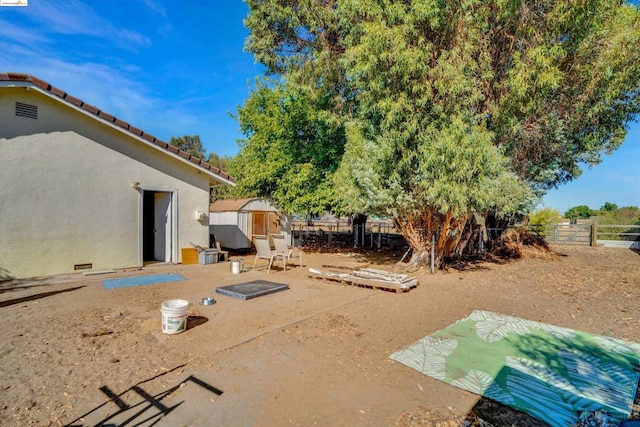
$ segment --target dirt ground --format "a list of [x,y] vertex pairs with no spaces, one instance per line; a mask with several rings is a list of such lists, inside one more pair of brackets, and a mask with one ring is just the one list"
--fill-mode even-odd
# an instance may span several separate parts
[[[37,280],[0,283],[0,425],[23,426],[93,425],[228,426],[324,425],[409,426],[455,426],[473,423],[476,412],[495,425],[540,425],[467,392],[435,380],[388,358],[389,354],[470,314],[476,308],[580,330],[640,342],[640,255],[630,250],[582,247],[554,247],[558,255],[552,259],[527,259],[506,263],[479,263],[431,275],[427,271],[416,273],[421,285],[406,294],[333,284],[308,278],[308,268],[327,264],[364,265],[390,270],[398,256],[305,253],[305,266],[267,271],[262,268],[236,275],[231,274],[230,264],[157,266],[96,276],[69,275]],[[215,294],[215,287],[259,279],[288,284],[291,289],[246,301]],[[161,332],[160,303],[175,297],[190,300],[188,330],[171,336]],[[101,280],[132,275],[169,272],[184,275],[186,281],[106,290]],[[209,307],[198,304],[204,296],[213,296],[217,302]]]

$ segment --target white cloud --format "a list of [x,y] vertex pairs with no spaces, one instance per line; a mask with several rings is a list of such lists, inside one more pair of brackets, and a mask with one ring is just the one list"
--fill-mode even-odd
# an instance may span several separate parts
[[166,11],[165,6],[161,4],[152,0],[139,0],[143,5],[155,13],[163,17],[166,17]]
[[32,74],[56,87],[125,121],[161,139],[167,139],[172,135],[188,133],[187,129],[196,129],[200,119],[196,114],[192,114],[181,105],[169,99],[162,99],[153,95],[151,89],[145,86],[140,77],[141,70],[134,66],[127,64],[122,66],[90,62],[78,63],[66,62],[48,55],[44,52],[11,45],[0,41],[0,72],[11,71]]
[[46,37],[33,31],[30,31],[24,28],[15,25],[5,20],[0,19],[0,40],[10,40],[21,45],[25,45],[27,46],[42,42],[49,41]]
[[39,24],[39,30],[46,33],[70,35],[81,35],[90,36],[107,40],[123,48],[130,49],[149,47],[152,41],[146,36],[136,31],[119,27],[101,17],[96,11],[86,4],[76,0],[61,2],[49,2],[40,0],[29,4],[29,13],[24,15]]
[[[93,3],[70,0],[56,2],[49,0],[30,1],[28,10],[20,15],[18,20],[0,18],[0,72],[9,71],[32,74],[64,91],[157,137],[166,141],[172,136],[200,134],[209,150],[225,155],[237,150],[234,133],[238,126],[226,114],[228,99],[222,99],[195,85],[201,80],[202,72],[185,68],[185,62],[178,56],[168,55],[155,66],[146,64],[144,55],[132,55],[122,50],[134,51],[151,45],[151,37],[167,38],[174,30],[160,2],[152,0],[136,0],[133,18],[140,19],[140,11],[150,19],[130,30],[121,22],[110,22],[99,14],[100,8]],[[155,31],[145,34],[142,29],[155,24]],[[219,78],[213,69],[206,74],[215,80]],[[234,131],[224,131],[232,126]]]

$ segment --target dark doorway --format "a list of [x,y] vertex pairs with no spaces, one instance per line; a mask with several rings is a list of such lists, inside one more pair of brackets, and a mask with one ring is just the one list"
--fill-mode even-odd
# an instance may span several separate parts
[[142,224],[143,230],[142,234],[143,250],[143,261],[153,261],[168,262],[172,261],[172,233],[173,228],[172,219],[172,196],[171,192],[153,191],[145,190],[143,194],[143,207]]
[[143,261],[153,261],[154,259],[154,191],[144,191],[143,202]]

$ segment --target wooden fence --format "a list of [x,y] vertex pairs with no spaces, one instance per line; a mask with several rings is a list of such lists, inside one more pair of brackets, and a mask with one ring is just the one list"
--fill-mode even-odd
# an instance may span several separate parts
[[640,249],[640,225],[578,224],[548,224],[540,226],[531,226],[532,231],[536,232],[545,238],[548,243],[562,245],[600,245],[610,247],[614,247]]
[[[339,242],[351,242],[354,246],[369,247],[381,247],[390,244],[398,234],[391,221],[379,220],[368,220],[363,234],[345,219],[331,221],[294,222],[292,226],[293,241],[295,246],[308,243],[313,243],[333,245]],[[538,233],[550,244],[559,245],[572,245],[593,246],[598,245],[613,247],[640,249],[640,225],[626,225],[594,224],[586,223],[584,224],[550,224],[530,227],[531,231]],[[487,236],[490,241],[499,237],[503,229],[487,229]]]
[[640,250],[640,225],[596,225],[593,226],[597,228],[597,243],[604,246],[626,248]]
[[398,234],[391,220],[368,220],[365,225],[364,229],[354,226],[350,221],[345,218],[332,220],[294,221],[291,228],[293,245],[298,246],[306,244],[325,244],[331,246],[336,244],[350,242],[353,246],[366,247],[380,247],[388,245]]
[[567,245],[584,245],[588,246],[594,244],[593,228],[591,224],[546,224],[539,226],[530,226],[531,230],[543,236],[548,244]]

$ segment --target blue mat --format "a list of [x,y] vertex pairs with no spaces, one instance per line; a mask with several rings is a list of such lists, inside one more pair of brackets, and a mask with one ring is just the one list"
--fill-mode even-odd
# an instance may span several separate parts
[[115,279],[109,279],[103,280],[103,285],[105,289],[111,289],[123,287],[141,286],[162,283],[187,280],[184,277],[178,274],[170,274],[160,274],[150,275],[134,276]]

